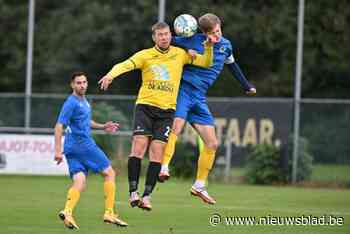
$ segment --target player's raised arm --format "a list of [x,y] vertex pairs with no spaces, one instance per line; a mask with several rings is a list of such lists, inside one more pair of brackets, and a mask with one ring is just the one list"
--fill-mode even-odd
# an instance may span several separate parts
[[114,78],[118,77],[120,75],[129,71],[142,68],[144,60],[143,58],[142,51],[140,51],[128,59],[124,61],[113,66],[113,68],[103,77],[99,80],[98,84],[99,84],[101,89],[103,90],[107,90],[109,86],[112,82]]
[[213,44],[209,42],[205,41],[207,42],[204,42],[204,51],[203,55],[199,54],[199,53],[194,57],[189,53],[187,51],[186,58],[186,64],[191,64],[197,66],[208,68],[212,66],[213,62]]

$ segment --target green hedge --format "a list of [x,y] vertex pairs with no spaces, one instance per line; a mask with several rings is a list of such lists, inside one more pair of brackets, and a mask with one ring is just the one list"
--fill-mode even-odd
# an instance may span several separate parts
[[[290,137],[289,143],[281,148],[279,148],[273,145],[265,144],[259,144],[251,148],[247,158],[245,174],[248,183],[255,184],[271,184],[291,182],[292,168],[292,141]],[[313,158],[309,151],[307,139],[301,138],[299,142],[299,155],[298,159],[297,182],[303,181],[309,179],[311,175]]]
[[249,154],[247,158],[246,169],[246,176],[248,183],[255,184],[270,184],[284,181],[283,171],[280,165],[280,150],[272,145],[266,144],[261,144],[252,148],[252,150]]
[[184,178],[192,178],[195,176],[198,157],[198,148],[190,144],[186,143],[179,142],[176,144],[176,148],[174,156],[170,164],[170,171],[172,175],[177,177]]

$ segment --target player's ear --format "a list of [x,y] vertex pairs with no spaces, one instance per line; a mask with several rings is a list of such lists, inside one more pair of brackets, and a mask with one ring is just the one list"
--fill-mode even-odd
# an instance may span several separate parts
[[155,42],[155,36],[156,35],[152,34],[152,39],[155,44],[156,40]]

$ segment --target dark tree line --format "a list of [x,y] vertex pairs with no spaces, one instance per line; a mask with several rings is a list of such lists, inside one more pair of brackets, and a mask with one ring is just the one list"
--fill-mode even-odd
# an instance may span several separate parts
[[[153,0],[78,0],[72,1],[66,0],[56,1],[36,0],[33,79],[33,92],[67,92],[69,76],[72,71],[81,70],[88,72],[90,79],[90,93],[98,93],[97,80],[114,64],[130,56],[138,50],[152,46],[150,26],[157,21],[158,1]],[[188,13],[197,17],[206,12],[213,12],[223,19],[224,35],[233,42],[235,56],[248,79],[257,86],[259,96],[278,96],[289,97],[293,95],[296,53],[297,15],[298,0],[258,0],[254,1],[234,0],[194,0],[190,1],[178,0],[167,0],[166,20],[170,24],[178,14]],[[306,1],[305,16],[303,78],[303,97],[321,97],[350,98],[350,47],[348,46],[350,37],[350,2],[346,0],[329,1],[325,0]],[[0,0],[0,70],[1,74],[0,85],[0,92],[23,92],[25,87],[26,46],[28,1],[18,0]],[[242,91],[225,68],[220,78],[208,93],[212,96],[232,96],[243,95]],[[109,93],[118,94],[135,94],[140,83],[139,72],[131,72],[115,83]]]

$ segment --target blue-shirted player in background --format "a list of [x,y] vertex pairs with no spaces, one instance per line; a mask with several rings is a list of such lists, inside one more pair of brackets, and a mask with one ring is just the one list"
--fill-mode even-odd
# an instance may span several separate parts
[[[110,162],[105,154],[96,144],[90,134],[91,128],[102,129],[108,132],[114,132],[118,129],[119,125],[111,121],[101,124],[91,120],[91,108],[85,96],[88,84],[86,75],[82,72],[75,72],[71,78],[71,87],[73,92],[65,101],[59,115],[55,128],[55,160],[58,164],[62,162],[64,153],[69,168],[69,172],[73,182],[68,192],[64,210],[59,212],[59,216],[67,228],[74,229],[79,229],[73,217],[73,211],[80,197],[80,193],[85,189],[86,183],[86,179],[89,169],[95,173],[100,173],[104,178],[105,210],[103,221],[107,223],[111,223],[120,226],[127,226],[128,224],[120,219],[114,210],[115,200],[115,172],[111,166]],[[62,137],[64,127],[66,127],[66,133],[64,143],[64,149],[62,152]]]
[[207,69],[186,65],[184,69],[180,89],[177,100],[177,106],[172,130],[164,154],[161,171],[159,175],[159,179],[162,183],[170,177],[168,166],[174,153],[177,137],[181,132],[187,120],[192,125],[199,134],[204,142],[204,147],[200,154],[198,161],[198,167],[196,180],[191,189],[191,194],[201,198],[205,203],[214,204],[217,202],[208,193],[205,184],[207,178],[214,161],[218,143],[215,132],[214,119],[207,105],[206,96],[207,91],[217,78],[226,63],[230,71],[243,87],[246,93],[251,95],[256,93],[256,90],[246,79],[234,58],[230,41],[222,37],[221,22],[217,16],[208,12],[199,18],[199,26],[203,34],[198,33],[191,37],[175,37],[173,43],[177,46],[202,53],[203,51],[203,42],[209,38],[214,43],[214,57],[213,66]]

